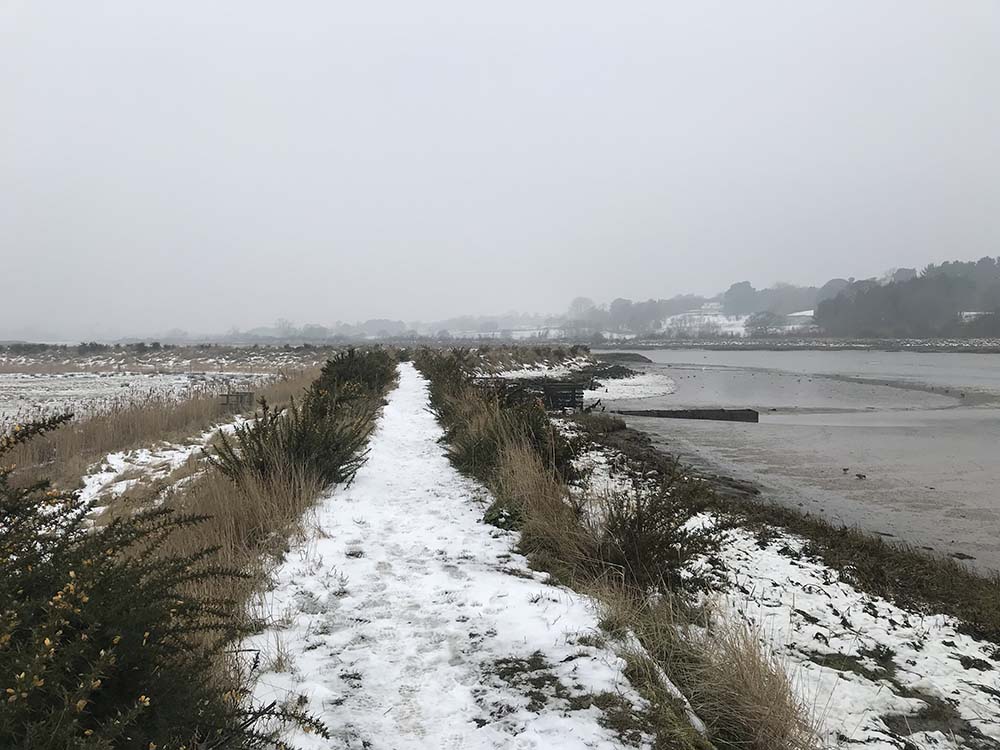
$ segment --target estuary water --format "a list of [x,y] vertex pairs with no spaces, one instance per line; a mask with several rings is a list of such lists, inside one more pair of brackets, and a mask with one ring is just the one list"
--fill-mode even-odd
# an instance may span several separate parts
[[861,528],[962,560],[982,570],[1000,570],[1000,354],[927,353],[855,351],[783,351],[642,350],[655,364],[629,366],[668,374],[677,384],[673,395],[604,402],[612,409],[661,409],[709,406],[758,409],[761,423],[754,424],[628,417],[629,426],[646,431],[667,449],[687,461],[757,483],[768,498],[819,515],[831,521]]

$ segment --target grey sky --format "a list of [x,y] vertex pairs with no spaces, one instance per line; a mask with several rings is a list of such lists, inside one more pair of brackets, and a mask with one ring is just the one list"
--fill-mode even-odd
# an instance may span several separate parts
[[387,317],[411,320],[508,310],[562,311],[572,296],[645,298],[720,291],[733,281],[810,283],[841,275],[873,276],[890,267],[1000,254],[1000,2],[986,1],[683,2],[299,2],[0,2],[0,279],[4,300],[0,337],[34,328],[74,336],[167,330],[215,331],[270,323],[280,315],[300,323]]

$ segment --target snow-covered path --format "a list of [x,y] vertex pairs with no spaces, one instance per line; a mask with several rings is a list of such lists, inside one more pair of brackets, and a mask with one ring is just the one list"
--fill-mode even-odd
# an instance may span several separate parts
[[267,654],[255,696],[261,701],[292,698],[331,727],[333,740],[299,733],[289,739],[302,748],[622,748],[623,740],[602,725],[605,713],[594,704],[629,708],[643,704],[621,675],[624,663],[606,648],[589,645],[598,626],[589,600],[545,582],[512,548],[516,537],[481,523],[484,489],[454,471],[438,441],[443,433],[429,409],[426,380],[408,363],[399,367],[399,386],[390,396],[371,440],[369,459],[350,488],[333,490],[321,500],[305,541],[294,547],[276,573],[276,588],[267,595],[275,626],[246,644]]

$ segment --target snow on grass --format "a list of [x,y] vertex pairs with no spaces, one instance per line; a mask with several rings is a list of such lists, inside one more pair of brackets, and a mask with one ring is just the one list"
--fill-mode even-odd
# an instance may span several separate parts
[[90,516],[95,517],[106,507],[108,501],[121,495],[140,482],[147,482],[163,479],[182,466],[193,456],[200,453],[219,432],[230,433],[247,420],[238,415],[233,421],[212,427],[185,444],[166,443],[152,448],[145,448],[109,453],[104,460],[94,465],[89,473],[82,478],[81,500],[88,502],[102,501],[102,504],[93,506]]
[[[722,526],[722,548],[696,572],[720,581],[719,604],[724,615],[747,622],[766,647],[781,659],[803,704],[811,710],[825,748],[845,748],[857,745],[875,749],[1000,747],[1000,646],[965,634],[960,622],[946,615],[912,612],[855,588],[836,571],[804,553],[805,540],[776,529],[762,536],[747,528],[726,528],[713,513],[700,513],[687,522],[693,527]],[[590,446],[573,463],[585,478],[576,491],[595,496],[631,482],[632,473],[618,451]]]
[[241,390],[259,387],[275,379],[274,375],[251,375],[233,372],[203,373],[146,374],[134,372],[106,373],[75,372],[54,374],[38,373],[0,373],[0,422],[23,421],[40,416],[71,412],[80,418],[146,402],[152,399],[184,400],[198,394],[216,394],[228,389]]
[[[293,699],[330,726],[338,748],[621,748],[622,741],[602,725],[603,711],[590,703],[588,696],[602,695],[632,706],[643,705],[622,675],[623,661],[583,636],[598,630],[591,601],[546,582],[546,575],[530,571],[524,558],[512,550],[517,537],[481,523],[487,492],[452,468],[439,441],[444,434],[429,409],[426,380],[409,364],[402,364],[399,386],[390,396],[371,439],[369,459],[349,488],[337,488],[321,499],[311,529],[275,572],[275,588],[265,597],[271,612],[281,618],[243,647],[260,649],[266,656],[254,697],[261,701]],[[289,739],[302,748],[328,748],[332,744],[313,735],[297,734]]]
[[577,356],[554,362],[545,359],[532,363],[525,363],[516,368],[491,372],[485,369],[481,370],[480,374],[513,379],[546,377],[547,378],[562,378],[578,372],[585,367],[592,366],[595,362],[588,356]]
[[[573,493],[579,500],[588,498],[595,499],[612,493],[625,491],[633,487],[633,481],[627,472],[628,461],[624,455],[611,449],[590,447],[578,452],[571,461],[578,478],[569,484]],[[576,433],[564,420],[553,420],[560,431],[571,436]]]
[[[805,703],[813,708],[829,748],[863,743],[866,748],[901,748],[900,734],[919,747],[958,748],[962,731],[1000,741],[1000,647],[963,634],[959,623],[945,615],[923,615],[902,609],[880,597],[867,594],[842,581],[836,572],[801,553],[805,540],[782,534],[763,545],[755,534],[745,529],[728,529],[720,555],[728,569],[730,588],[726,601],[732,613],[754,624],[783,660]],[[929,708],[945,717],[931,723],[914,716]]]

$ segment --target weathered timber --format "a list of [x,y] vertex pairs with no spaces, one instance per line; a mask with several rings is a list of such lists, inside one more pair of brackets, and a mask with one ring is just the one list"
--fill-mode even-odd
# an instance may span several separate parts
[[505,400],[518,402],[537,399],[541,400],[546,409],[553,410],[569,409],[578,410],[583,408],[584,400],[584,391],[591,383],[580,380],[558,380],[542,378],[520,378],[482,377],[472,379],[479,386],[492,390]]
[[254,404],[254,391],[229,391],[221,395],[222,405],[237,411],[245,411],[251,409]]
[[686,410],[608,410],[609,413],[631,416],[682,419],[693,419],[755,423],[759,422],[759,413],[752,409],[690,409]]

